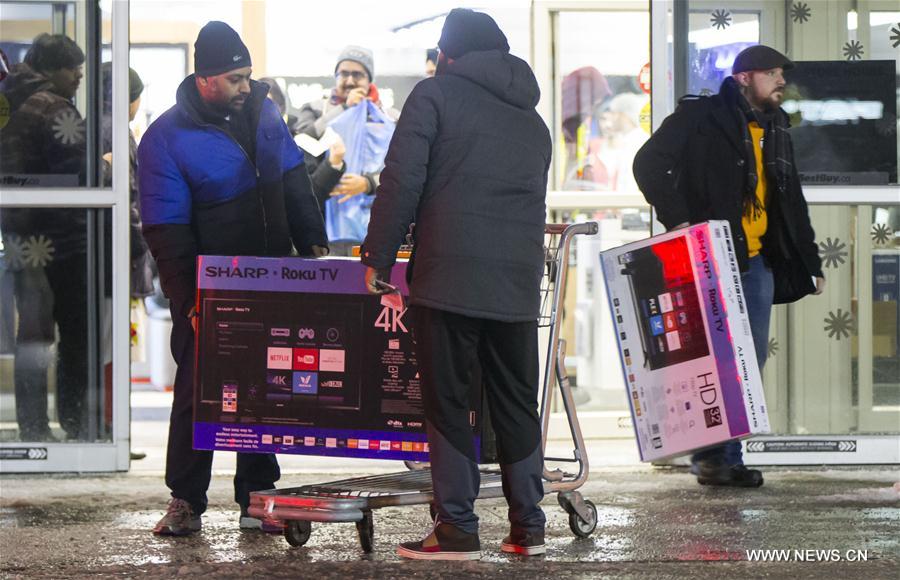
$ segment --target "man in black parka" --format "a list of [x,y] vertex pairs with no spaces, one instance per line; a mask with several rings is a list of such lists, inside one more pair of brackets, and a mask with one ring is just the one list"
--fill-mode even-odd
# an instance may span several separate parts
[[[709,220],[728,220],[742,275],[742,281],[758,363],[762,370],[767,353],[771,304],[791,302],[810,294],[821,294],[825,282],[806,203],[801,188],[790,139],[787,114],[779,107],[784,98],[784,71],[795,66],[788,58],[771,48],[759,45],[747,48],[735,58],[731,76],[725,79],[718,94],[709,98],[686,97],[636,155],[633,168],[636,181],[661,222],[669,230]],[[693,471],[702,485],[757,487],[763,484],[762,473],[743,466],[740,441],[700,451],[692,457]]]
[[511,54],[505,36],[490,16],[457,8],[448,14],[439,43],[441,52],[436,76],[419,82],[407,100],[388,152],[362,253],[369,292],[383,292],[380,282],[389,280],[396,253],[411,222],[415,222],[415,253],[407,273],[417,358],[421,375],[437,515],[434,531],[422,541],[405,543],[397,549],[402,557],[428,559],[474,559],[479,557],[478,520],[472,508],[479,489],[479,475],[469,418],[469,390],[473,365],[480,363],[498,448],[512,531],[501,546],[504,551],[530,555],[544,552],[544,515],[538,504],[543,497],[541,431],[537,409],[539,288],[543,264],[543,232],[547,178],[552,148],[548,129],[534,109],[539,99],[539,88],[529,65]]

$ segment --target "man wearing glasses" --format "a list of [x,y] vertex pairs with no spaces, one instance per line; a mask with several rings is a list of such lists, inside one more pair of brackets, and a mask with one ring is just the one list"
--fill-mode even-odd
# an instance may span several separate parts
[[[335,69],[335,85],[330,96],[304,104],[300,109],[297,126],[299,131],[317,139],[321,138],[329,124],[346,110],[367,100],[371,101],[395,121],[399,118],[399,112],[392,108],[384,108],[381,103],[377,88],[373,81],[374,77],[374,59],[372,51],[363,47],[350,45],[344,48],[339,55]],[[372,173],[361,175],[345,173],[332,193],[343,198],[361,194],[374,195],[379,181],[379,173]]]

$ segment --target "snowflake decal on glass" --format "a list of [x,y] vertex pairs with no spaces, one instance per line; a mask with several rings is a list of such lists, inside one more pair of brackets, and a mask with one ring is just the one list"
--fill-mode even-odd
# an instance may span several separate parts
[[23,244],[23,259],[26,264],[32,267],[42,267],[46,266],[53,260],[53,256],[55,249],[51,240],[42,235],[37,236],[30,236],[27,241]]
[[777,353],[779,349],[779,344],[775,338],[770,338],[768,342],[767,351],[769,357],[774,357]]
[[845,249],[847,245],[836,238],[833,240],[829,236],[825,242],[820,242],[819,245],[825,267],[835,268],[844,263],[845,263],[848,253]]
[[24,264],[24,245],[21,238],[18,235],[12,234],[4,238],[3,242],[4,248],[4,257],[7,267],[11,270],[20,270]]
[[806,22],[810,19],[811,11],[808,5],[803,2],[797,2],[792,5],[790,13],[792,18],[795,23],[799,23],[801,24]]
[[900,23],[898,23],[897,26],[891,28],[890,31],[891,34],[890,39],[893,48],[900,47]]
[[726,10],[720,9],[712,12],[710,20],[712,26],[720,30],[726,28],[731,25],[732,19],[731,14]]
[[825,325],[824,330],[828,333],[828,337],[838,340],[849,337],[853,331],[855,326],[851,313],[838,308],[836,312],[829,312],[829,316],[824,319]]
[[886,224],[873,224],[871,231],[871,239],[878,245],[885,245],[889,242],[893,235],[891,228]]
[[73,111],[67,111],[62,112],[55,117],[52,127],[54,137],[64,145],[76,145],[82,143],[84,139],[85,130],[83,120]]
[[851,40],[844,45],[843,52],[846,59],[852,61],[861,59],[864,54],[864,49],[862,44],[856,40]]

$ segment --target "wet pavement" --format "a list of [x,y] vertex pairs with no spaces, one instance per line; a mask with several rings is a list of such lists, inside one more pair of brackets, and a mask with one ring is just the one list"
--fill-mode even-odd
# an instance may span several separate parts
[[[756,490],[700,488],[686,471],[635,466],[599,468],[581,491],[598,506],[599,526],[592,537],[578,540],[569,529],[568,518],[552,496],[546,499],[548,554],[528,559],[500,554],[498,546],[507,529],[503,501],[479,502],[483,559],[476,563],[402,562],[394,553],[396,542],[417,539],[431,526],[427,507],[386,508],[375,512],[375,551],[364,555],[353,524],[313,524],[312,537],[303,548],[290,548],[282,537],[238,529],[228,475],[215,475],[202,531],[189,538],[159,538],[148,532],[162,513],[168,496],[160,474],[137,473],[96,476],[0,476],[0,577],[156,577],[213,575],[217,577],[336,578],[592,578],[605,577],[718,578],[736,576],[754,577],[900,578],[900,474],[893,469],[766,470],[766,486]],[[306,472],[284,475],[282,486],[328,481],[347,476]],[[788,562],[749,562],[747,550],[790,550]]]

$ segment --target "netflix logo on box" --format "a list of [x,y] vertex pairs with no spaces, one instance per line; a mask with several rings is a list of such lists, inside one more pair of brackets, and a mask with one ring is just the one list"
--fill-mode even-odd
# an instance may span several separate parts
[[290,370],[292,367],[292,349],[288,348],[281,348],[269,347],[267,350],[268,359],[267,368],[272,369],[281,369]]

